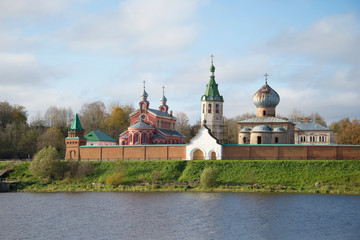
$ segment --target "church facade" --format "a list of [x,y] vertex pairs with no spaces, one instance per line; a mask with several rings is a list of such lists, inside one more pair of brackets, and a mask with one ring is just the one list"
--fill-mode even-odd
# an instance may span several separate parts
[[294,144],[294,136],[295,124],[290,121],[282,119],[276,117],[276,107],[280,101],[280,97],[277,92],[268,85],[267,79],[268,75],[265,73],[265,84],[254,94],[252,99],[257,109],[257,117],[248,119],[238,122],[239,131],[238,136],[238,144]]
[[160,100],[161,104],[158,109],[150,109],[150,103],[147,99],[148,95],[145,89],[145,82],[144,87],[139,104],[139,109],[130,114],[130,125],[126,131],[120,134],[119,139],[119,145],[136,145],[159,144],[185,144],[185,136],[176,130],[176,119],[173,115],[172,111],[168,112],[169,108],[167,104],[167,99],[164,94]]

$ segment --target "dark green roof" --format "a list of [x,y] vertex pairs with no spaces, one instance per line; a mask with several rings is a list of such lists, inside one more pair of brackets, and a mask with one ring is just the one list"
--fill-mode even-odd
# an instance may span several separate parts
[[115,140],[109,136],[105,133],[101,131],[91,131],[91,132],[85,135],[85,138],[89,141],[99,141],[116,142],[116,140]]
[[72,130],[83,130],[83,129],[80,122],[78,115],[77,113],[70,128]]
[[204,101],[218,101],[223,102],[223,98],[220,94],[218,89],[218,85],[215,80],[215,68],[212,62],[210,69],[211,74],[209,83],[207,85],[206,91],[204,95],[202,96],[201,100]]
[[218,101],[223,102],[223,98],[220,94],[218,89],[218,85],[215,81],[215,76],[211,76],[210,79],[209,83],[207,84],[207,88],[205,93],[202,97],[201,100],[208,101]]

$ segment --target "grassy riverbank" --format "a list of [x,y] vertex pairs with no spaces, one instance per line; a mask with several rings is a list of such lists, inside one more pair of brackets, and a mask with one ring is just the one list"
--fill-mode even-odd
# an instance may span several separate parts
[[[17,185],[17,191],[39,192],[88,191],[203,191],[230,192],[291,192],[314,193],[327,193],[360,194],[360,161],[296,161],[292,160],[256,161],[229,161],[224,160],[220,161],[129,161],[107,162],[91,162],[91,173],[86,176],[66,174],[64,178],[57,180],[39,180],[30,174],[29,163],[22,163],[14,167],[14,171],[8,174],[7,180],[20,181]],[[212,167],[218,171],[217,185],[211,188],[204,188],[199,185],[200,175],[205,167]],[[122,172],[124,176],[122,185],[115,187],[105,185],[106,178],[116,172]],[[87,163],[74,163],[78,165]]]

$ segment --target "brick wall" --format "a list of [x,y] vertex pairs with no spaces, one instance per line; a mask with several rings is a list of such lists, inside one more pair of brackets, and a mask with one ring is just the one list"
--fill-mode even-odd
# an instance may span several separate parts
[[81,160],[105,160],[103,161],[112,160],[122,160],[120,159],[129,160],[186,160],[186,146],[183,145],[179,146],[163,145],[165,146],[152,145],[154,146],[118,146],[114,147],[110,146],[93,146],[81,147],[79,148]]
[[360,160],[360,146],[343,146],[339,145],[333,146],[326,146],[312,145],[308,146],[300,145],[223,145],[223,159],[250,159],[248,160],[257,159],[275,159],[288,160],[286,159],[301,160],[339,160],[343,159],[348,160]]

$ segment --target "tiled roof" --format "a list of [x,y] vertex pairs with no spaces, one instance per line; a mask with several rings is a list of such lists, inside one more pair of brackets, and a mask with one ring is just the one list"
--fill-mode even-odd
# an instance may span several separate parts
[[116,140],[115,140],[109,136],[105,133],[101,131],[92,131],[84,136],[89,141],[103,141],[112,142],[116,142]]
[[147,123],[140,120],[140,121],[130,126],[129,129],[154,129],[154,126],[151,125]]
[[237,123],[270,123],[274,122],[281,123],[286,123],[291,122],[286,120],[274,117],[255,117],[253,118],[252,118],[240,121]]
[[295,124],[295,128],[298,128],[299,130],[322,131],[331,131],[330,129],[317,123],[311,121],[307,122],[301,121],[291,121]]
[[158,131],[168,136],[172,136],[185,137],[184,135],[179,132],[175,130],[161,129],[157,129]]
[[129,134],[127,133],[125,134],[119,138],[123,139],[127,139],[129,136]]
[[161,116],[169,117],[176,118],[172,116],[169,114],[169,113],[158,110],[152,109],[149,108],[148,111],[151,112],[156,115]]
[[155,134],[157,135],[152,136],[152,138],[165,138],[161,135],[159,134]]

